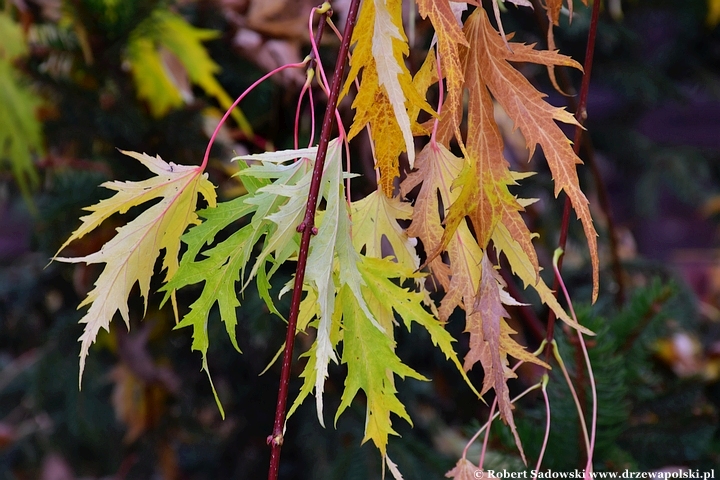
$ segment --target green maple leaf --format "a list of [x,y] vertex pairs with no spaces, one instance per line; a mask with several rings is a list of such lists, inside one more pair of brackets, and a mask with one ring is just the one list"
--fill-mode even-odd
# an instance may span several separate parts
[[413,424],[405,408],[398,398],[393,376],[397,375],[402,378],[408,377],[424,380],[428,380],[403,363],[395,353],[395,343],[393,339],[378,329],[359,307],[355,296],[347,286],[343,286],[338,293],[338,303],[343,313],[343,344],[342,363],[347,365],[348,372],[346,377],[345,386],[335,418],[335,421],[351,403],[359,391],[363,390],[367,399],[365,432],[363,442],[371,439],[384,456],[389,434],[398,435],[392,427],[390,415],[395,414]]
[[[239,295],[247,285],[247,280],[258,276],[258,289],[272,311],[277,313],[269,294],[269,275],[265,268],[267,262],[280,263],[296,252],[298,235],[291,220],[285,221],[285,212],[299,201],[294,197],[306,198],[308,192],[297,186],[308,183],[316,148],[253,155],[236,159],[261,162],[248,167],[243,161],[239,175],[243,178],[248,194],[199,212],[203,222],[183,235],[182,240],[187,246],[176,273],[161,290],[166,291],[165,302],[172,292],[187,285],[204,283],[200,297],[190,306],[190,310],[175,328],[193,327],[192,349],[201,352],[203,368],[208,374],[207,355],[209,344],[207,325],[210,310],[217,304],[228,334],[235,348],[239,350],[235,333],[237,322],[236,310],[240,305]],[[214,243],[218,234],[250,214],[250,221],[222,241]],[[254,265],[247,279],[244,274],[255,245],[265,238],[262,253],[256,257]],[[284,165],[288,161],[294,161],[289,165]]]

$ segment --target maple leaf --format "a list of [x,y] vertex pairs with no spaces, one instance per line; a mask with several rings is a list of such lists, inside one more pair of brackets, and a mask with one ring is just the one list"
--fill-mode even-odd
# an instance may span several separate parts
[[[407,235],[419,238],[422,242],[426,251],[432,251],[438,249],[444,233],[441,216],[437,212],[446,212],[449,207],[457,198],[458,190],[451,191],[452,183],[462,169],[463,159],[457,157],[441,144],[431,141],[419,153],[416,164],[416,170],[409,173],[400,186],[401,195],[406,195],[418,185],[423,183],[417,195],[413,209],[412,221],[407,231]],[[429,266],[444,289],[448,292],[449,284],[449,270],[438,256],[429,259]]]
[[393,318],[392,311],[396,312],[404,323],[409,332],[413,322],[417,323],[428,332],[434,345],[440,348],[448,360],[453,362],[461,375],[471,389],[480,396],[466,375],[465,370],[461,365],[452,346],[454,339],[444,328],[444,323],[437,319],[423,308],[423,292],[414,292],[399,286],[389,279],[397,279],[416,278],[421,276],[407,267],[389,260],[363,256],[360,270],[365,282],[366,297],[373,312],[379,317]]
[[443,249],[441,242],[445,234],[442,224],[442,215],[446,215],[451,204],[455,203],[460,193],[458,188],[452,189],[453,180],[459,175],[463,167],[463,159],[454,156],[446,147],[431,140],[418,156],[417,170],[410,173],[401,186],[401,193],[406,194],[421,182],[423,183],[416,198],[412,222],[408,229],[408,235],[417,237],[422,241],[426,251],[439,252],[445,249],[448,253],[448,263],[443,262],[439,255],[429,256],[426,262],[436,279],[446,292],[438,310],[440,320],[446,321],[457,306],[469,310],[474,303],[481,276],[480,263],[483,252],[470,231],[464,218],[459,219],[454,231],[448,235],[448,245]]
[[[317,302],[318,320],[314,324],[317,331],[316,339],[309,354],[310,358],[302,375],[305,379],[305,383],[290,412],[292,412],[314,388],[319,422],[324,426],[323,407],[323,394],[329,361],[338,362],[334,349],[339,341],[338,333],[341,321],[336,310],[337,288],[347,288],[353,295],[356,303],[366,318],[382,333],[393,326],[381,326],[369,308],[360,290],[364,283],[358,269],[360,258],[353,247],[350,231],[349,209],[345,198],[343,176],[341,165],[342,151],[340,141],[334,140],[329,144],[320,192],[321,196],[325,201],[325,209],[318,213],[319,225],[317,234],[311,243],[305,280]],[[312,387],[310,380],[314,380]]]
[[177,272],[181,236],[188,226],[199,221],[195,212],[199,193],[213,207],[216,201],[214,186],[208,180],[201,167],[180,165],[165,162],[159,157],[153,157],[143,154],[121,151],[126,155],[136,159],[156,175],[152,178],[137,182],[107,182],[101,185],[118,193],[113,196],[85,209],[92,213],[81,218],[82,224],[59,249],[58,253],[74,240],[82,237],[93,230],[113,213],[126,213],[130,208],[155,199],[160,200],[124,226],[117,229],[117,234],[97,252],[83,257],[68,258],[55,256],[54,260],[73,263],[106,263],[105,267],[96,282],[94,287],[79,306],[91,305],[89,309],[80,321],[86,325],[81,336],[80,371],[80,382],[89,349],[101,327],[107,330],[114,315],[118,310],[129,329],[129,317],[127,301],[130,291],[137,281],[146,304],[154,263],[161,250],[165,250],[162,268],[166,271],[166,281]]
[[447,87],[448,93],[447,108],[454,110],[460,107],[462,97],[463,79],[462,68],[460,62],[460,47],[468,47],[469,45],[462,32],[461,25],[461,19],[457,18],[449,0],[418,0],[417,3],[420,15],[424,18],[429,18],[434,28],[439,50],[438,54],[442,70],[447,79]]
[[427,379],[400,361],[395,352],[395,342],[386,334],[380,331],[367,317],[357,303],[356,298],[347,286],[343,286],[338,293],[339,306],[343,313],[343,342],[342,363],[348,365],[345,386],[335,418],[336,420],[351,403],[361,388],[367,397],[365,432],[363,442],[371,439],[384,456],[389,434],[397,435],[390,420],[390,415],[394,414],[413,424],[405,408],[397,397],[393,378],[395,374],[402,378],[409,377],[421,380]]
[[[190,305],[190,310],[176,326],[176,328],[193,326],[193,335],[192,350],[202,352],[202,368],[208,375],[209,380],[212,385],[207,362],[207,352],[209,345],[207,322],[210,311],[217,302],[220,315],[232,344],[236,350],[240,352],[235,333],[237,318],[236,308],[240,306],[236,285],[241,279],[240,273],[249,260],[254,246],[257,240],[257,232],[247,227],[239,229],[222,242],[210,249],[202,252],[204,259],[195,259],[202,245],[213,243],[214,236],[231,222],[253,211],[256,207],[245,202],[246,198],[242,197],[220,204],[215,207],[198,212],[204,222],[189,230],[181,239],[189,246],[182,258],[177,272],[161,290],[167,291],[164,302],[169,298],[170,293],[184,286],[204,282],[203,288],[199,298]],[[213,392],[222,411],[216,392],[213,385]]]
[[[414,268],[387,258],[381,259],[357,254],[355,248],[367,247],[374,240],[360,240],[354,249],[349,237],[349,219],[347,210],[335,216],[330,196],[327,209],[323,212],[318,237],[325,222],[337,225],[334,253],[321,243],[318,252],[330,259],[317,262],[325,265],[324,273],[332,265],[332,284],[322,288],[317,278],[325,278],[315,274],[315,279],[307,285],[310,289],[300,309],[305,319],[314,308],[318,318],[310,323],[304,320],[303,325],[313,325],[317,330],[317,337],[310,350],[303,355],[308,360],[300,377],[304,379],[303,385],[288,414],[292,414],[314,388],[319,418],[322,423],[322,392],[329,361],[333,360],[335,350],[342,341],[341,363],[347,364],[348,372],[340,406],[335,414],[336,421],[361,389],[367,397],[367,419],[364,441],[371,440],[384,455],[389,435],[396,433],[392,426],[391,413],[410,421],[406,411],[397,398],[393,379],[394,375],[425,379],[416,372],[402,364],[395,354],[393,335],[395,314],[399,315],[408,329],[416,322],[428,331],[432,340],[455,365],[468,384],[472,387],[452,347],[453,339],[440,322],[423,308],[424,292],[414,292],[398,286],[390,279],[407,279],[419,277]],[[361,204],[358,211],[367,212],[365,222],[374,209],[368,206],[396,203],[376,191],[377,197]],[[334,304],[330,318],[326,317],[328,308],[318,296],[332,291]],[[339,175],[333,184],[342,186]],[[387,210],[382,210],[382,215],[387,215]]]
[[[279,315],[269,296],[270,282],[265,267],[268,261],[281,263],[297,252],[297,232],[291,218],[298,202],[294,197],[305,198],[309,181],[317,148],[311,148],[237,157],[241,168],[238,173],[247,189],[246,195],[199,212],[204,221],[187,232],[181,240],[188,245],[176,273],[162,289],[166,294],[166,302],[171,292],[188,285],[204,283],[200,297],[190,306],[190,310],[175,328],[193,327],[192,349],[202,354],[202,365],[212,385],[207,363],[209,341],[207,323],[210,311],[214,305],[218,305],[221,319],[234,347],[239,351],[235,333],[237,321],[236,309],[240,306],[238,291],[242,292],[247,284],[244,273],[256,244],[264,237],[263,249],[256,258],[248,279],[258,276],[257,288],[270,310]],[[251,214],[251,220],[220,242],[213,244],[216,235],[237,221]],[[243,161],[258,162],[249,167]],[[242,282],[242,287],[236,288],[237,282]],[[290,165],[283,164],[292,161]]]
[[341,164],[342,152],[340,143],[336,141],[329,146],[321,188],[322,195],[326,200],[326,207],[322,215],[317,235],[311,244],[306,275],[306,281],[314,286],[317,291],[320,314],[317,326],[317,338],[314,345],[316,366],[315,387],[316,407],[320,423],[324,426],[323,411],[323,398],[324,384],[328,374],[327,369],[330,361],[338,362],[334,349],[336,342],[331,341],[331,330],[337,322],[333,322],[336,290],[333,274],[336,252],[344,274],[341,279],[354,294],[359,307],[374,321],[360,294],[360,277],[355,267],[355,253],[349,240],[349,232],[348,209],[345,200]]
[[[494,109],[492,99],[486,85],[483,70],[484,65],[477,56],[465,52],[462,59],[463,69],[465,73],[465,85],[469,92],[468,107],[468,128],[464,151],[467,155],[463,169],[457,175],[452,186],[461,190],[450,207],[444,220],[445,228],[441,241],[428,251],[428,259],[432,259],[444,250],[462,219],[469,217],[474,229],[478,245],[484,249],[487,245],[498,222],[504,223],[523,248],[536,273],[539,271],[538,260],[531,240],[533,236],[527,228],[519,213],[523,208],[507,187],[515,183],[515,177],[503,155],[504,147],[502,136],[494,119]],[[451,111],[458,106],[449,105],[451,113],[442,118],[440,122],[446,122],[448,118],[459,117],[462,110]]]
[[399,197],[389,198],[377,190],[360,200],[352,203],[353,235],[352,240],[355,250],[359,252],[363,251],[367,257],[383,258],[383,239],[388,242],[397,261],[401,264],[414,270],[419,267],[419,259],[413,241],[398,223],[398,219],[407,220],[412,218],[413,208],[409,203],[401,201]]
[[[439,309],[440,319],[447,320],[458,305],[472,306],[475,301],[476,289],[481,277],[480,263],[483,255],[482,250],[468,228],[465,220],[461,219],[453,235],[446,235],[439,211],[449,212],[449,205],[454,204],[460,194],[459,190],[451,188],[454,179],[460,175],[464,160],[455,156],[441,144],[432,141],[418,154],[417,169],[410,173],[400,186],[400,193],[405,195],[422,182],[421,187],[415,201],[412,222],[407,232],[410,236],[420,238],[427,251],[442,251],[441,244],[443,237],[449,237],[447,248],[449,264],[444,263],[439,255],[427,261],[434,277],[446,292]],[[497,222],[491,238],[496,249],[505,254],[514,273],[522,279],[526,286],[532,286],[538,293],[542,301],[552,309],[559,318],[572,327],[590,335],[591,331],[577,323],[567,314],[538,273],[536,256],[533,249],[528,249],[526,245],[532,237],[519,214],[501,209],[501,221]],[[442,210],[438,198],[442,203]]]
[[[217,303],[220,308],[221,318],[235,347],[236,308],[240,306],[235,285],[241,281],[240,294],[255,276],[259,292],[271,311],[279,315],[269,296],[270,278],[278,266],[297,255],[299,244],[299,234],[296,229],[304,214],[317,148],[307,148],[242,156],[235,159],[254,164],[242,168],[239,174],[249,192],[244,196],[199,213],[206,221],[189,231],[182,240],[189,245],[177,273],[163,289],[168,291],[204,281],[202,294],[176,328],[193,327],[193,349],[203,354],[203,369],[207,371],[206,357],[208,348],[207,321],[210,310]],[[305,283],[309,290],[308,297],[318,304],[310,310],[307,302],[303,302],[304,321],[298,327],[299,332],[308,326],[310,318],[317,313],[317,338],[311,352],[313,376],[319,420],[322,424],[322,395],[329,362],[338,360],[333,351],[337,340],[331,340],[334,316],[336,281],[350,288],[367,317],[379,327],[362,298],[361,291],[362,280],[356,266],[358,259],[351,242],[348,206],[345,200],[343,178],[353,177],[342,173],[342,143],[337,138],[329,144],[320,191],[325,208],[317,213],[318,232],[310,246]],[[223,241],[203,250],[206,245],[212,244],[215,235],[235,221],[251,214],[250,221]],[[260,241],[262,248],[247,276],[243,274],[254,247]],[[306,386],[303,391],[311,392],[312,387]],[[270,271],[265,271],[268,263],[272,265]]]
[[[403,364],[394,352],[393,327],[395,314],[399,315],[409,331],[414,321],[428,332],[434,345],[438,346],[448,359],[452,361],[468,385],[479,395],[470,382],[462,367],[452,346],[454,339],[444,328],[443,324],[422,308],[423,292],[414,292],[397,285],[392,279],[405,279],[419,276],[410,269],[387,258],[381,259],[364,256],[358,256],[357,268],[362,276],[362,300],[369,308],[373,317],[369,317],[366,310],[358,303],[359,299],[346,283],[341,286],[336,297],[336,316],[339,310],[343,315],[333,318],[333,322],[342,322],[342,330],[332,329],[330,344],[337,345],[341,339],[343,344],[341,361],[348,369],[344,391],[335,417],[336,421],[361,388],[367,397],[367,415],[364,441],[371,440],[385,456],[388,436],[396,433],[392,426],[391,413],[411,422],[409,416],[397,398],[393,379],[394,375],[425,380],[421,375]],[[305,370],[317,367],[311,355]],[[302,394],[308,395],[307,378]],[[300,395],[295,403],[294,409],[301,399]],[[384,328],[378,328],[377,321]]]
[[510,318],[503,305],[520,305],[504,291],[504,282],[485,254],[481,262],[482,276],[474,306],[467,318],[465,331],[470,333],[470,349],[465,359],[464,369],[469,370],[478,360],[482,364],[485,374],[482,394],[492,387],[495,391],[501,416],[511,429],[517,446],[525,463],[525,456],[514,421],[507,380],[517,376],[509,368],[507,356],[509,354],[522,361],[533,363],[549,369],[548,365],[529,353],[509,336],[515,333],[507,324],[504,318]]
[[538,51],[525,44],[512,43],[512,52],[506,48],[499,34],[492,26],[484,10],[476,9],[465,22],[465,32],[471,46],[470,53],[475,56],[473,63],[479,68],[475,72],[487,86],[495,99],[499,102],[525,138],[531,157],[537,145],[541,146],[553,176],[556,196],[563,190],[568,196],[583,226],[588,243],[593,271],[593,301],[597,298],[599,282],[599,267],[596,232],[593,225],[587,199],[580,189],[576,166],[582,163],[572,149],[570,140],[563,133],[556,121],[578,125],[574,117],[562,108],[553,107],[544,101],[545,95],[537,91],[509,62],[529,62],[546,65],[569,66],[581,69],[580,65],[570,58],[551,51]]
[[[398,175],[398,156],[403,151],[407,152],[410,165],[414,165],[415,153],[410,119],[407,108],[409,104],[419,105],[429,113],[433,110],[412,84],[412,78],[403,60],[410,50],[402,26],[402,2],[398,0],[369,0],[363,3],[352,39],[355,46],[350,63],[351,68],[341,95],[345,95],[362,69],[362,78],[358,93],[352,105],[356,112],[348,137],[350,140],[369,124],[376,149],[377,167],[380,171],[380,186],[387,196],[392,196],[393,181]],[[397,142],[399,136],[404,142]]]
[[474,480],[478,478],[489,479],[498,478],[493,475],[484,471],[484,470],[477,467],[464,457],[463,457],[457,462],[456,466],[445,474],[445,478],[451,478],[457,480]]

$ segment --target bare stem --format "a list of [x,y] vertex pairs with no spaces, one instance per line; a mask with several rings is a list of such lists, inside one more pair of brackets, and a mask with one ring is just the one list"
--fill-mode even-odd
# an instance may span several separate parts
[[[585,473],[585,478],[589,478],[589,472],[591,472],[593,467],[592,462],[594,451],[597,423],[597,390],[593,371],[586,345],[582,333],[577,331],[577,336],[580,349],[576,346],[576,372],[582,398],[578,397],[577,401],[581,424],[585,425],[585,421],[581,407],[586,402],[583,385],[584,381],[580,381],[580,375],[584,370],[581,365],[583,358],[589,375],[589,381],[592,397],[592,423],[590,437],[588,441],[587,428],[584,426],[584,438],[586,442],[587,454],[587,461],[584,469]],[[574,310],[569,294],[561,276],[558,266],[559,259],[562,258],[562,251],[558,249],[555,254],[553,264],[555,274],[569,307],[573,320],[578,323],[577,317]],[[581,348],[582,356],[577,353]],[[581,359],[577,359],[578,355]]]
[[304,218],[297,229],[301,234],[301,240],[288,322],[285,346],[272,435],[268,436],[268,442],[271,446],[271,453],[268,480],[277,480],[279,472],[279,460],[283,440],[287,401],[293,350],[297,323],[311,235],[317,232],[314,222],[322,174],[333,125],[339,94],[345,71],[345,66],[353,30],[355,26],[360,0],[352,0],[349,9],[342,43],[338,55],[327,105],[324,117]]
[[[536,465],[535,472],[540,472],[541,467],[549,438],[551,423],[551,413],[549,399],[547,391],[547,384],[549,380],[548,373],[544,374],[541,382],[542,386],[542,392],[546,409],[546,427],[542,445]],[[538,475],[535,473],[532,480],[536,480]]]

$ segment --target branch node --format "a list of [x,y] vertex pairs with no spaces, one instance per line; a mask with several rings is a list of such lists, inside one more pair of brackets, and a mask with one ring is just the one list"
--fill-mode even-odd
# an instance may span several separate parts
[[268,445],[277,446],[282,446],[282,445],[284,441],[284,437],[281,433],[276,435],[270,435],[266,438],[266,442]]

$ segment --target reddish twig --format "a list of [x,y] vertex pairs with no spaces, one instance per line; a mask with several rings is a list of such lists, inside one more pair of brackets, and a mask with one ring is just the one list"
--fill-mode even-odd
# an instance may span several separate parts
[[[579,124],[575,130],[573,149],[576,155],[580,154],[584,131],[582,125],[587,117],[587,100],[595,47],[595,41],[601,1],[595,0],[593,4],[585,57],[583,66],[584,74],[582,80],[579,98],[575,112],[575,117]],[[565,251],[571,211],[571,202],[566,195],[564,203],[560,235],[558,242],[558,250]],[[578,404],[583,406],[586,402],[583,385],[585,382],[580,348],[575,344],[576,373],[579,393]],[[556,317],[553,310],[549,311],[546,338],[548,347],[545,352],[546,361],[550,360],[551,346],[554,336],[554,328]],[[560,286],[564,287],[560,282],[560,274],[562,266],[563,256],[559,256],[555,269],[556,273],[553,283],[553,289],[557,297]],[[588,449],[588,463],[591,462],[592,454],[591,449]],[[593,173],[598,174],[597,170],[593,168]],[[617,281],[622,282],[621,275]],[[604,188],[603,183],[597,186]],[[552,28],[552,25],[548,24],[548,28]],[[610,231],[612,237],[614,232]]]
[[343,39],[338,55],[327,105],[324,117],[308,198],[304,219],[296,229],[302,234],[299,251],[289,316],[273,430],[272,435],[268,437],[268,442],[271,446],[271,453],[268,480],[277,480],[279,471],[279,460],[283,439],[283,430],[285,419],[293,349],[300,304],[311,235],[318,233],[314,221],[323,170],[329,142],[332,131],[336,108],[353,30],[355,26],[360,0],[352,0],[348,13]]
[[[587,117],[587,112],[586,108],[595,46],[595,41],[601,1],[595,0],[593,3],[591,20],[589,30],[585,58],[583,67],[584,73],[582,80],[578,104],[575,112],[575,116],[579,124],[576,128],[573,148],[576,154],[579,154],[583,131],[582,125]],[[566,195],[564,204],[560,235],[558,243],[558,249],[565,250],[569,226],[571,207],[571,202]],[[546,338],[548,346],[551,344],[554,336],[554,328],[556,317],[551,308],[548,317],[547,334]],[[556,275],[553,285],[556,297],[560,285]],[[557,266],[558,272],[561,272],[563,256],[559,258]],[[549,346],[544,353],[547,361],[551,353]],[[549,24],[547,28],[553,28]]]

